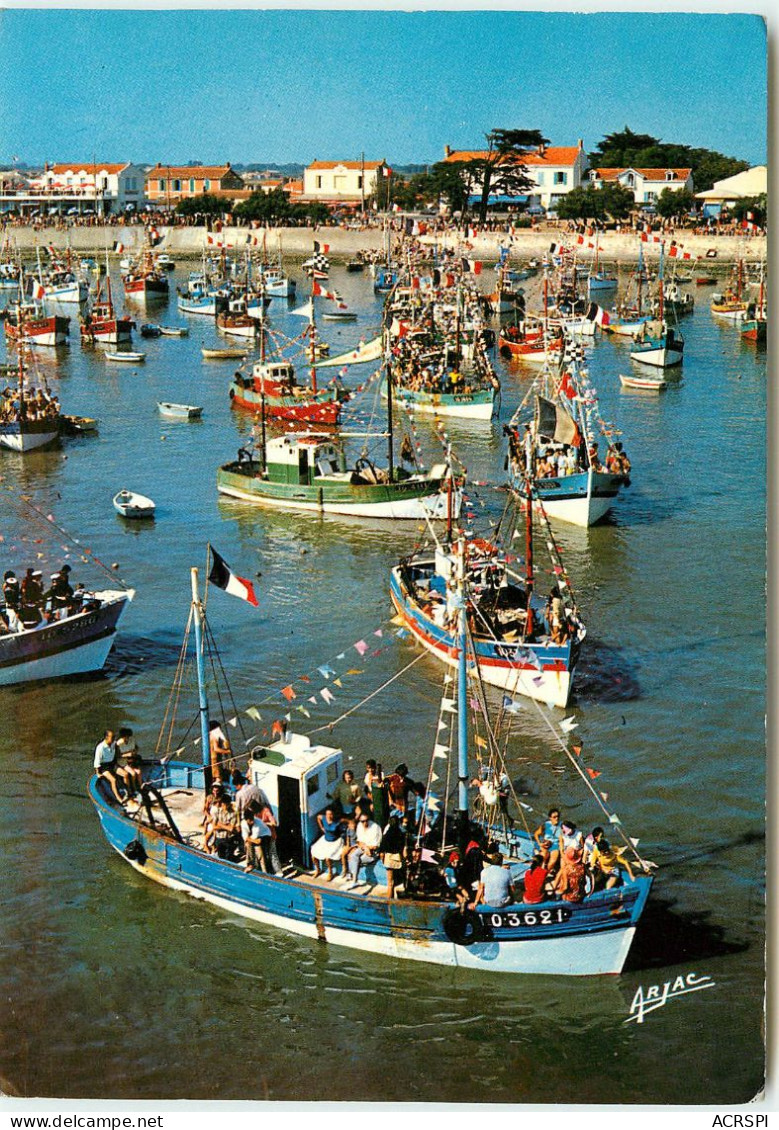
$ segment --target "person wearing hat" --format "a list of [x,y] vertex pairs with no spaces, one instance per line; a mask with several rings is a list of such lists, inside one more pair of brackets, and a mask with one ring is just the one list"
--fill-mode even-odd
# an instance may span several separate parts
[[488,854],[485,858],[485,865],[481,874],[474,901],[474,907],[482,903],[488,906],[497,908],[505,906],[514,901],[514,891],[510,872],[503,864],[503,855],[498,851]]
[[4,620],[9,630],[13,632],[20,631],[22,626],[19,617],[19,613],[21,605],[21,596],[18,579],[13,571],[7,571],[4,576],[3,591],[5,606]]
[[42,622],[41,609],[43,603],[43,590],[41,581],[42,575],[41,571],[29,568],[21,584],[21,602],[20,617],[25,628],[33,628]]

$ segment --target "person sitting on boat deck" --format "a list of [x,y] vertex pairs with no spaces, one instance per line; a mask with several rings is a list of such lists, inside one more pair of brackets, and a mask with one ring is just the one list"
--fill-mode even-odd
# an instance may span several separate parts
[[387,899],[397,898],[396,887],[404,865],[406,842],[406,836],[400,825],[398,816],[392,816],[384,830],[381,841],[380,848],[381,859],[386,871],[387,879]]
[[464,912],[473,893],[468,891],[464,885],[461,855],[459,851],[455,849],[449,855],[443,870],[443,875],[447,893],[456,903],[461,912]]
[[540,849],[544,865],[551,874],[556,868],[559,861],[560,813],[558,808],[553,807],[549,810],[547,820],[533,832],[533,837]]
[[579,902],[584,899],[586,892],[586,872],[583,862],[583,852],[581,848],[569,847],[565,852],[561,860],[561,865],[552,885],[554,893],[564,901],[573,902]]
[[360,786],[355,782],[353,771],[346,769],[342,775],[342,779],[328,795],[332,801],[337,815],[349,816],[354,814],[356,804],[360,797]]
[[137,743],[134,738],[133,730],[129,728],[120,728],[118,738],[115,744],[116,760],[116,772],[123,784],[128,799],[136,799],[140,792],[143,781],[142,764]]
[[597,442],[590,445],[588,452],[588,459],[590,467],[597,472],[602,471],[603,467],[599,457],[598,446]]
[[96,745],[94,757],[94,770],[99,778],[105,778],[108,782],[118,805],[123,805],[123,800],[118,791],[116,776],[116,758],[115,735],[113,730],[107,729],[102,740]]
[[549,877],[549,873],[543,862],[541,854],[534,854],[530,866],[523,876],[523,886],[524,890],[523,903],[535,904],[543,902],[547,897],[546,884]]
[[584,842],[583,833],[577,829],[576,824],[567,818],[560,821],[560,827],[559,844],[561,855],[565,855],[566,851],[572,847],[583,852]]
[[340,853],[341,873],[342,877],[346,877],[348,870],[348,860],[351,853],[356,847],[357,843],[357,818],[353,815],[342,819],[342,825],[343,845]]
[[344,846],[343,829],[343,822],[336,817],[332,804],[326,808],[324,812],[317,815],[316,820],[322,834],[311,847],[311,856],[314,863],[313,878],[319,878],[321,871],[320,863],[324,863],[327,870],[326,881],[330,881],[334,878],[333,863],[341,858]]
[[227,761],[232,755],[230,744],[219,722],[210,719],[209,724],[209,742],[210,764],[212,775],[212,779],[221,783],[227,777]]
[[44,600],[47,604],[54,618],[59,619],[65,618],[68,614],[73,592],[72,588],[62,574],[58,572],[50,576],[51,583],[49,588],[44,594]]
[[382,831],[379,825],[374,822],[368,816],[362,815],[357,822],[356,833],[356,847],[349,853],[348,864],[348,871],[350,878],[348,886],[353,887],[357,885],[360,867],[375,862],[382,839]]
[[485,865],[480,876],[473,904],[474,908],[481,903],[489,906],[498,908],[508,905],[514,901],[514,890],[510,872],[503,864],[503,856],[499,851],[485,856]]
[[622,878],[620,867],[624,867],[632,881],[634,874],[628,862],[622,857],[626,848],[612,848],[601,827],[595,827],[592,833],[592,846],[588,853],[588,864],[594,879],[595,889],[605,888],[610,889],[622,883]]

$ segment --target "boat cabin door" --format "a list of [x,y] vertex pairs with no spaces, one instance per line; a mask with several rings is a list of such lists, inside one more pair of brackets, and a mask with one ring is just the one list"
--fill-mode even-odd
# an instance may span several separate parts
[[277,844],[279,855],[282,860],[291,859],[303,866],[308,866],[308,860],[303,858],[303,845],[300,798],[300,782],[295,778],[278,775],[278,813]]
[[307,447],[300,447],[298,451],[299,469],[299,484],[308,484],[309,478],[309,453]]

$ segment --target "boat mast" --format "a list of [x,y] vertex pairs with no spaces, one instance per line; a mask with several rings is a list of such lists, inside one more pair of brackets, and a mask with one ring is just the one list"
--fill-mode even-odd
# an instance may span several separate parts
[[532,482],[526,467],[525,473],[526,495],[526,506],[525,510],[526,518],[525,558],[526,568],[526,616],[524,637],[528,638],[534,629],[531,601],[533,590],[533,563],[532,500]]
[[389,353],[387,351],[385,358],[387,389],[387,413],[388,425],[387,429],[388,447],[388,468],[389,482],[392,483],[394,479],[393,425],[393,412],[392,389],[393,381]]
[[311,374],[311,387],[313,395],[317,393],[316,354],[316,333],[315,310],[315,293],[317,284],[315,275],[312,279],[312,288],[310,300],[310,352]]
[[642,314],[642,287],[643,261],[642,248],[640,243],[639,246],[639,254],[637,270],[637,312],[639,319]]
[[658,272],[659,296],[659,306],[658,311],[659,319],[662,323],[664,316],[664,242],[661,242],[660,253],[660,258]]
[[208,721],[208,707],[205,684],[204,641],[203,635],[203,611],[198,592],[198,570],[194,566],[191,570],[192,602],[195,636],[196,662],[198,685],[198,696],[202,753],[206,791],[210,791],[210,780],[211,772]]
[[458,643],[459,651],[458,674],[458,808],[464,831],[467,826],[469,808],[468,803],[468,785],[469,781],[468,762],[467,733],[467,621],[465,573],[465,539],[461,534],[458,540],[456,560],[456,572],[458,603]]

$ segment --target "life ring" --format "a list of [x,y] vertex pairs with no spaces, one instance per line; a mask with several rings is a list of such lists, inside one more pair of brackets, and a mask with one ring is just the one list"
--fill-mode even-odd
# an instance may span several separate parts
[[126,846],[124,850],[124,854],[127,859],[133,862],[137,862],[141,866],[146,862],[147,854],[141,842],[137,839],[133,839]]
[[462,913],[451,907],[444,915],[442,925],[447,938],[455,944],[468,947],[475,943],[483,940],[485,935],[484,926],[481,916],[472,910],[466,910]]

